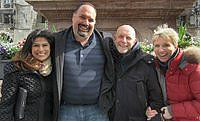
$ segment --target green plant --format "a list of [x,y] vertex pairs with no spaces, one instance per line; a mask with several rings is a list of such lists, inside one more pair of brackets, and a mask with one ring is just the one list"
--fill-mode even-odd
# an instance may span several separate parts
[[[146,42],[140,42],[140,47],[142,50],[148,53],[150,53],[153,52],[153,44],[146,41]],[[146,42],[147,42],[147,43]]]
[[[185,49],[186,48],[190,46],[193,46],[200,47],[200,42],[199,40],[201,39],[196,39],[196,38],[191,36],[191,35],[187,33],[187,30],[186,25],[184,25],[181,23],[179,27],[178,33],[179,39],[178,44],[179,48]],[[149,43],[151,42],[146,41],[144,42],[140,42],[140,46],[142,50],[148,53],[154,52],[153,51],[153,45]]]
[[57,32],[56,26],[54,25],[52,25],[51,32]]
[[190,46],[195,46],[199,47],[200,45],[200,43],[198,39],[197,41],[194,37],[193,39],[191,35],[187,33],[187,30],[186,25],[185,25],[181,23],[179,27],[178,33],[179,37],[178,46],[183,49]]
[[[57,32],[57,31],[56,27],[53,23],[50,30],[52,32]],[[48,30],[48,21],[46,21],[44,25],[44,28]]]
[[5,31],[0,31],[0,42],[6,43],[9,42],[9,43],[13,42],[13,41],[12,37],[10,33]]
[[22,46],[22,42],[13,42],[11,34],[5,31],[0,31],[0,60],[5,60],[10,59],[20,50]]

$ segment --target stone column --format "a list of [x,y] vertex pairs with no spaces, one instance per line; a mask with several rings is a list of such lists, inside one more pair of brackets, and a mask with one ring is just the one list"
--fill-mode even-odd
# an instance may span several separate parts
[[20,41],[27,37],[27,36],[32,30],[35,25],[37,17],[37,13],[34,11],[32,6],[23,0],[16,0],[16,3],[14,5],[16,14],[15,15],[15,22],[14,37],[14,41]]

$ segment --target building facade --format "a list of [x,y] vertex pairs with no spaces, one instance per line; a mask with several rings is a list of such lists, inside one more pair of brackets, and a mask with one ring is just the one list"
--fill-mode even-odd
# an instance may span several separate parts
[[34,11],[32,6],[23,0],[0,0],[0,30],[3,30],[11,33],[12,36],[13,34],[13,40],[16,41],[21,41],[25,38],[26,38],[29,33],[35,28],[37,27],[37,25],[39,24],[38,19],[41,17],[39,16],[38,16],[37,12]]
[[[54,24],[59,31],[71,25],[71,19],[73,11],[81,2],[89,2],[95,5],[97,12],[97,22],[96,27],[101,30],[110,32],[114,33],[117,27],[122,24],[130,24],[136,29],[137,33],[137,38],[141,41],[150,41],[154,30],[158,25],[166,23],[170,26],[176,29],[181,21],[185,22],[189,25],[190,16],[192,9],[195,4],[199,4],[199,0],[141,0],[85,0],[30,0],[25,0],[32,5],[33,5],[34,9],[47,19],[50,27]],[[199,30],[199,26],[193,23],[189,26],[191,30]],[[196,32],[192,31],[193,35],[197,35],[197,31]]]
[[130,24],[136,29],[137,33],[137,37],[139,41],[146,41],[150,42],[153,31],[158,25],[166,23],[177,30],[180,23],[182,22],[186,23],[189,33],[199,39],[200,31],[200,9],[200,0],[122,0],[59,0],[0,0],[0,30],[2,29],[9,28],[14,34],[14,40],[19,41],[26,37],[29,32],[36,28],[45,28],[45,22],[48,22],[49,28],[50,30],[54,25],[59,31],[67,27],[71,26],[71,19],[73,11],[81,2],[90,2],[96,6],[97,12],[97,22],[96,27],[101,30],[110,32],[114,33],[118,26],[122,24]]

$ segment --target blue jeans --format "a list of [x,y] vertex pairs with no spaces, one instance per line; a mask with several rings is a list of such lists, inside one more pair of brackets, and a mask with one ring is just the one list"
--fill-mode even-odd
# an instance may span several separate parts
[[102,112],[97,105],[98,104],[88,105],[80,105],[66,104],[62,104],[60,108],[58,120],[61,121],[109,121],[109,117],[108,119],[107,113]]

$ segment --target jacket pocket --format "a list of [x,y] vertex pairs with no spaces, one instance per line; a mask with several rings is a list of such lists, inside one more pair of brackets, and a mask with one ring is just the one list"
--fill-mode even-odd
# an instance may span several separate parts
[[147,101],[145,91],[144,85],[142,81],[138,82],[136,82],[137,94],[140,102],[143,110],[145,110],[147,106]]
[[24,111],[26,106],[27,94],[27,90],[22,87],[19,87],[19,89],[17,95],[17,99],[15,107],[15,120],[19,120],[18,121],[24,118],[24,113],[25,115]]

